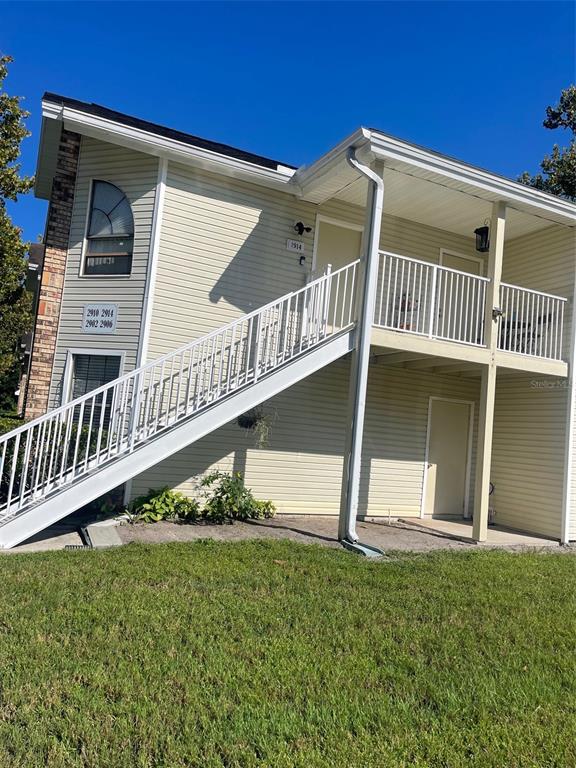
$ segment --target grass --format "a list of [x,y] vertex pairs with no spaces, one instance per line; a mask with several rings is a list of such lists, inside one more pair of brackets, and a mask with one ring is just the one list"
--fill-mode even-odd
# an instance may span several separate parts
[[569,554],[517,554],[489,551],[400,556],[389,562],[372,563],[347,553],[284,542],[203,543],[133,546],[111,551],[8,555],[0,559],[2,594],[0,606],[0,767],[75,766],[179,768],[229,766],[370,768],[412,766],[563,767],[576,766],[576,560]]

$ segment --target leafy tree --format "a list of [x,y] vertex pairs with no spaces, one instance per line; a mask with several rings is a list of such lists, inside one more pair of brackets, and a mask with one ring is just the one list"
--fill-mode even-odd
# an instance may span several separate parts
[[542,172],[533,176],[525,171],[519,178],[520,182],[536,188],[572,200],[576,200],[576,86],[572,85],[562,91],[560,101],[556,107],[548,106],[546,110],[546,118],[543,123],[544,127],[553,130],[560,128],[570,131],[572,135],[568,146],[561,148],[555,143],[551,155],[546,155],[540,165]]
[[0,54],[0,407],[4,409],[13,402],[14,387],[18,380],[19,368],[19,342],[23,334],[31,328],[31,296],[26,292],[24,284],[27,268],[26,258],[27,246],[21,239],[21,230],[13,224],[6,210],[6,200],[16,201],[19,194],[28,193],[34,180],[20,175],[19,160],[21,141],[29,135],[23,120],[30,114],[21,108],[20,97],[11,97],[4,91],[4,83],[11,57]]

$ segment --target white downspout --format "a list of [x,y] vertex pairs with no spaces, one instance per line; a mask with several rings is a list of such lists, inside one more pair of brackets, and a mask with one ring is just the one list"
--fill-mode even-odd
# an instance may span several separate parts
[[357,298],[359,302],[356,326],[356,342],[350,366],[349,419],[345,449],[339,527],[339,538],[344,545],[368,555],[383,554],[378,550],[357,544],[356,522],[359,493],[359,486],[369,364],[371,337],[375,307],[375,298],[378,275],[379,247],[384,195],[384,179],[357,159],[354,148],[349,148],[347,158],[348,163],[369,180],[369,190],[367,204],[367,223],[361,265],[364,269],[358,288]]

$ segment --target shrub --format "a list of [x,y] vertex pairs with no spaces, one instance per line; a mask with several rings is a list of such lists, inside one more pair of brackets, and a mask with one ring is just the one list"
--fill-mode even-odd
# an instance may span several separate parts
[[170,520],[193,523],[202,519],[209,523],[220,524],[237,520],[244,521],[250,519],[267,519],[273,517],[276,510],[272,501],[255,499],[250,489],[246,488],[241,472],[230,474],[217,471],[204,477],[201,484],[206,490],[204,507],[197,501],[167,487],[156,490],[150,489],[148,493],[133,500],[127,509],[133,521],[149,523]]
[[199,515],[199,506],[198,502],[177,491],[165,487],[158,490],[149,489],[148,493],[133,500],[130,504],[128,510],[134,520],[149,523],[165,520],[179,520],[185,522],[195,522]]
[[0,435],[3,435],[19,427],[24,423],[22,419],[17,417],[4,416],[0,416]]
[[246,488],[242,475],[238,472],[231,474],[216,471],[202,478],[202,486],[208,489],[206,501],[201,514],[207,521],[219,524],[236,520],[259,519],[272,517],[276,511],[272,501],[262,501],[255,498],[250,489]]

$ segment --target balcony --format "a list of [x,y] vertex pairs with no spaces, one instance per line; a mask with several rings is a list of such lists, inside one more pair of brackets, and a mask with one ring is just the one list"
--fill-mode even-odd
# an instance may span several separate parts
[[[437,341],[451,342],[481,349],[486,348],[484,315],[488,278],[388,252],[380,252],[380,259],[374,323],[374,327]],[[501,352],[553,361],[563,361],[565,298],[501,283],[499,304],[502,314],[498,319],[497,347]]]

